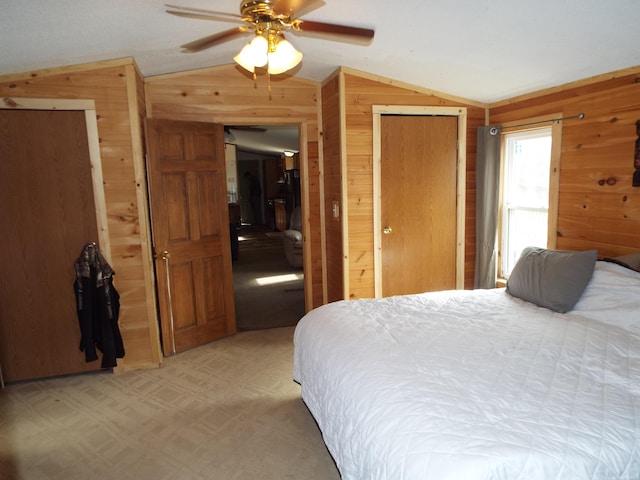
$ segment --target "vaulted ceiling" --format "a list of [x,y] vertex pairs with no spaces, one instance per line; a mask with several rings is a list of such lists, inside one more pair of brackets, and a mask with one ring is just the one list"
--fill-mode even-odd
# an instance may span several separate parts
[[[371,44],[363,46],[292,34],[288,38],[304,55],[301,67],[293,74],[320,82],[341,65],[484,103],[489,103],[600,74],[640,65],[640,0],[634,0],[401,0],[325,0],[325,5],[310,12],[304,19],[374,28],[376,36]],[[167,14],[163,0],[3,0],[0,21],[1,48],[0,75],[123,57],[133,57],[145,76],[231,63],[233,57],[248,39],[238,38],[198,53],[182,53],[179,45],[234,27],[231,23],[178,17]],[[239,0],[170,0],[177,4],[235,13],[239,12]]]

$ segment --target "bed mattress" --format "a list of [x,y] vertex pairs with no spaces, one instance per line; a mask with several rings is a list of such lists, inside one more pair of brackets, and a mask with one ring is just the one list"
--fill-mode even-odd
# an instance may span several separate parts
[[598,262],[590,283],[574,311],[563,315],[510,296],[504,289],[439,292],[377,299],[333,302],[310,312],[299,323],[295,332],[294,379],[301,384],[302,397],[318,424],[344,480],[412,479],[634,479],[640,479],[640,275],[616,265]]

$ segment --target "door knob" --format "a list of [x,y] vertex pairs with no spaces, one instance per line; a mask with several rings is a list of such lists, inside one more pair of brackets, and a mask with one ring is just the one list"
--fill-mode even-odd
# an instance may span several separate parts
[[384,227],[384,231],[383,229],[384,234],[390,234],[392,232],[392,228],[389,226]]
[[164,260],[166,260],[170,258],[171,254],[166,250],[165,250],[160,253],[161,254],[154,253],[154,258],[156,259],[159,257]]

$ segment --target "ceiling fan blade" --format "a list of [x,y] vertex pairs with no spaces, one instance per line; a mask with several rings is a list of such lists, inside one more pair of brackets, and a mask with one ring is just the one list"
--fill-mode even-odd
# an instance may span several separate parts
[[272,7],[273,11],[278,14],[298,18],[326,4],[324,0],[275,0]]
[[236,28],[217,33],[188,43],[181,46],[186,52],[198,52],[216,45],[230,40],[238,36],[246,34],[249,29],[246,27],[238,27]]
[[215,21],[232,22],[237,23],[239,19],[229,17],[215,16],[212,14],[206,14],[208,15],[203,14],[184,12],[170,10],[166,10],[167,13],[177,16],[182,17],[189,18],[210,20]]
[[246,131],[262,133],[264,133],[268,130],[266,128],[254,126],[241,126],[243,125],[237,126],[238,125],[234,126],[232,125],[227,127],[231,130]]
[[328,39],[353,43],[364,44],[370,43],[374,37],[375,31],[371,29],[312,21],[303,20],[299,20],[294,23],[294,33],[306,33],[318,35]]
[[[191,12],[196,13],[214,15],[226,17],[231,17],[237,19],[241,19],[242,15],[231,13],[211,10],[191,7],[182,6],[171,4],[165,4],[165,7],[170,8],[177,10],[183,10],[187,12]],[[168,13],[173,13],[172,11]]]

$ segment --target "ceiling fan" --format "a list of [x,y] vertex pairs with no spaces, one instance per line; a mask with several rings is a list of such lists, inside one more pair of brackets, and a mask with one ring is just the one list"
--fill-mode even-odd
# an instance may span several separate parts
[[247,34],[254,34],[253,38],[233,60],[255,75],[255,68],[266,66],[269,74],[280,74],[293,68],[300,62],[302,55],[284,37],[285,32],[314,36],[336,41],[360,44],[369,44],[375,35],[373,29],[306,20],[301,20],[301,16],[324,5],[324,0],[243,0],[240,4],[240,14],[229,13],[212,10],[165,4],[168,13],[181,17],[240,23],[237,27],[198,39],[181,46],[184,52],[198,52]]
[[235,135],[233,134],[232,130],[239,131],[243,131],[255,133],[263,133],[268,132],[266,128],[255,126],[231,125],[224,125],[224,135],[226,143],[233,143],[236,139]]
[[225,130],[229,130],[246,131],[259,133],[263,133],[267,132],[267,129],[263,127],[254,126],[236,125],[226,125],[228,126],[224,126]]

